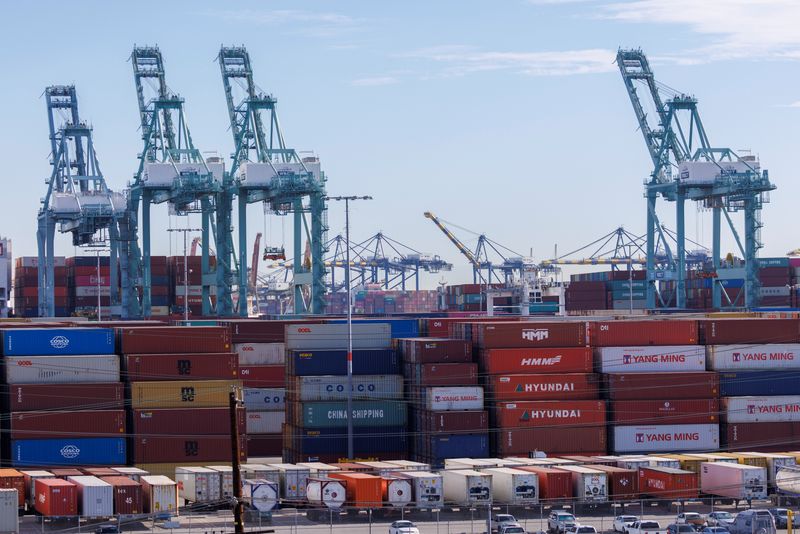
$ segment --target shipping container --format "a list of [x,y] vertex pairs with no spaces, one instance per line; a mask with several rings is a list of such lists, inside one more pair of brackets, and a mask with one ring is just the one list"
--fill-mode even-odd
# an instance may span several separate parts
[[591,344],[596,347],[604,347],[640,345],[692,345],[698,343],[698,329],[697,322],[693,320],[671,320],[624,320],[597,322],[589,322],[589,328]]
[[168,514],[177,513],[178,507],[178,501],[177,484],[166,476],[160,475],[141,476],[140,482],[142,486],[144,498],[144,509],[145,513],[154,514]]
[[243,477],[250,479],[265,479],[280,484],[280,472],[277,468],[269,466],[265,464],[251,463],[249,462],[240,464],[240,470]]
[[644,373],[665,372],[688,372],[705,370],[705,348],[701,346],[683,345],[685,346],[641,346],[607,347],[595,349],[595,361],[599,372],[606,373],[625,373],[640,372]]
[[131,407],[135,409],[158,408],[179,408],[188,407],[192,408],[219,407],[228,407],[230,393],[240,389],[240,383],[234,380],[200,381],[192,381],[136,382],[130,384]]
[[[212,435],[230,435],[230,413],[229,408],[195,408],[188,410],[184,408],[174,408],[172,409],[143,409],[131,410],[131,419],[133,423],[133,433],[140,437],[156,436],[168,434],[181,435],[195,435],[199,434]],[[239,408],[237,414],[239,433],[243,435],[246,431],[246,410]]]
[[438,466],[442,464],[445,459],[466,455],[476,457],[484,457],[489,455],[489,436],[485,433],[478,434],[439,434],[428,437],[423,436],[422,440],[426,440],[429,451],[429,456],[431,463]]
[[74,476],[68,478],[68,481],[76,485],[79,505],[80,515],[86,518],[111,518],[114,514],[114,500],[113,489],[111,485],[94,476]]
[[96,409],[111,410],[125,409],[124,384],[118,383],[60,384],[56,389],[47,384],[22,384],[9,386],[8,401],[9,411],[16,412],[39,410],[92,410]]
[[[292,447],[295,451],[306,455],[310,454],[317,455],[328,453],[340,453],[336,458],[346,457],[347,445],[347,432],[343,426],[305,429],[287,425],[283,432],[292,442]],[[396,459],[398,454],[403,454],[408,447],[408,426],[370,426],[362,427],[356,426],[353,431],[354,439],[354,452],[361,457],[372,457],[377,453],[392,453]]]
[[135,481],[139,481],[142,476],[146,476],[150,474],[150,473],[142,469],[135,467],[111,467],[115,472],[130,479]]
[[290,464],[268,464],[268,466],[276,468],[280,473],[281,499],[298,501],[305,498],[306,485],[306,481],[310,476],[310,469]]
[[64,517],[75,516],[79,514],[77,490],[76,485],[66,480],[55,478],[51,479],[47,478],[37,478],[34,484],[36,497],[34,502],[35,509],[38,514],[45,517]]
[[338,510],[345,504],[346,495],[345,482],[326,478],[308,478],[306,488],[306,498],[309,503],[324,506],[329,509],[334,510]]
[[606,425],[596,426],[577,426],[554,429],[546,427],[499,429],[496,435],[496,449],[497,453],[504,456],[527,455],[532,452],[539,451],[545,452],[549,455],[563,453],[590,453],[606,451],[607,447]]
[[721,399],[722,413],[723,420],[728,423],[789,422],[800,422],[800,396],[775,396],[765,397],[747,396],[745,397],[725,397]]
[[245,479],[243,482],[243,500],[252,508],[261,513],[268,513],[277,507],[280,498],[279,489],[279,485],[275,482],[262,479]]
[[11,440],[46,438],[59,438],[82,437],[86,438],[103,437],[125,437],[126,425],[126,414],[124,410],[88,410],[79,412],[53,411],[14,412],[9,414],[10,436]]
[[255,319],[251,319],[229,318],[230,319],[219,320],[217,324],[228,327],[231,332],[233,343],[284,343],[286,326],[290,324],[314,324],[324,322],[324,319],[265,320]]
[[134,480],[122,475],[116,476],[108,476],[100,478],[105,482],[111,485],[113,493],[113,502],[114,514],[118,516],[133,516],[142,514],[144,504],[142,488],[141,484]]
[[767,499],[767,474],[765,468],[731,463],[717,463],[707,462],[702,464],[700,472],[700,483],[701,491],[706,494],[739,500]]
[[614,466],[593,463],[587,466],[595,470],[600,471],[606,474],[608,485],[608,498],[612,501],[625,501],[637,499],[639,497],[638,488],[638,471],[635,469],[627,469]]
[[3,348],[3,356],[85,355],[103,355],[115,353],[114,334],[113,329],[89,328],[28,328],[6,330],[2,330]]
[[286,388],[249,388],[245,387],[243,390],[243,401],[244,405],[247,410],[285,410],[286,404]]
[[443,488],[443,478],[441,474],[437,473],[433,473],[423,470],[405,470],[394,473],[396,476],[407,479],[411,485],[412,495],[412,503],[414,507],[423,510],[438,509],[442,507],[444,503]]
[[285,343],[234,343],[234,352],[238,354],[240,365],[284,365],[286,362],[286,352]]
[[221,498],[224,500],[229,500],[234,498],[233,468],[229,465],[207,465],[208,468],[218,473],[221,483]]
[[530,472],[538,476],[539,498],[543,501],[554,501],[571,499],[572,495],[572,474],[565,471],[547,467],[525,465],[514,468],[520,470]]
[[601,471],[582,466],[572,465],[562,465],[555,468],[571,473],[572,478],[573,496],[580,502],[606,502],[608,499],[608,482],[606,473]]
[[535,373],[539,374],[552,373],[593,373],[593,350],[589,347],[574,347],[572,348],[519,348],[489,349],[481,351],[479,360],[483,371],[488,374],[520,374]]
[[[285,340],[287,350],[291,351],[326,350],[348,350],[348,324],[318,324],[302,323],[286,325]],[[387,349],[391,347],[391,326],[386,323],[358,324],[352,324],[352,349]],[[382,374],[379,372],[373,372],[367,374]]]
[[[229,435],[161,435],[147,437],[136,435],[131,439],[133,463],[145,463],[199,462],[227,461],[231,459],[231,439]],[[241,460],[247,459],[247,435],[239,435]],[[111,463],[126,463],[124,461]]]
[[120,328],[116,330],[119,353],[124,354],[181,354],[204,353],[229,353],[232,349],[230,329],[224,327],[208,326],[197,326],[175,327],[158,327]]
[[599,395],[598,382],[601,375],[593,374],[546,374],[528,375],[500,375],[489,377],[489,394],[494,401],[517,401],[570,400],[585,400],[598,399]]
[[641,467],[639,471],[639,491],[641,495],[662,499],[693,499],[699,496],[699,475],[691,472],[678,469],[663,467]]
[[724,371],[786,369],[800,369],[800,344],[777,344],[755,345],[749,345],[713,345],[706,347],[709,370]]
[[214,501],[218,501],[222,498],[221,477],[217,471],[204,467],[180,467],[175,470],[174,478],[178,486],[178,496],[188,501],[194,503],[202,503]]
[[472,361],[472,345],[469,341],[457,339],[425,338],[411,338],[398,340],[401,349],[403,360],[412,363],[456,363]]
[[381,479],[382,499],[384,504],[389,507],[400,508],[410,505],[412,500],[412,494],[411,483],[407,480],[400,477],[385,475],[381,475]]
[[56,478],[66,479],[71,476],[81,476],[85,473],[80,469],[74,468],[51,468],[50,470]]
[[[347,375],[347,351],[339,349],[333,350],[321,349],[307,350],[288,350],[287,360],[288,374],[296,376],[313,376],[334,375],[343,376]],[[359,349],[352,352],[352,371],[354,375],[396,375],[401,374],[400,356],[392,349]]]
[[285,421],[285,413],[281,411],[247,411],[246,418],[246,434],[277,434],[281,433],[283,425]]
[[787,370],[782,370],[719,372],[719,393],[721,397],[752,396],[800,395],[800,370]]
[[22,470],[19,472],[23,474],[25,485],[25,490],[23,494],[25,497],[28,509],[32,509],[35,504],[35,498],[36,494],[35,489],[35,480],[38,478],[56,478],[53,472],[41,470]]
[[492,476],[492,484],[493,502],[505,504],[518,505],[527,505],[539,503],[539,489],[538,476],[534,473],[528,472],[513,468],[504,467],[502,468],[491,468],[481,471]]
[[602,425],[606,423],[606,401],[581,400],[571,401],[533,401],[499,402],[494,409],[494,416],[497,427],[510,429],[541,426],[548,427]]
[[700,399],[694,400],[682,399],[657,401],[653,400],[614,401],[609,404],[612,423],[623,425],[654,425],[667,424],[674,425],[718,423],[720,406],[718,399]]
[[478,323],[474,325],[475,329],[473,340],[476,346],[487,349],[492,348],[549,347],[580,347],[588,345],[585,322],[546,323],[545,322],[508,322]]
[[698,424],[694,425],[612,426],[612,445],[611,450],[616,453],[638,452],[649,452],[698,451],[719,450],[719,424]]
[[423,397],[424,406],[427,410],[434,411],[459,410],[482,410],[484,401],[483,387],[430,387],[421,390]]
[[17,490],[18,496],[18,507],[22,508],[25,504],[26,483],[24,475],[20,472],[14,469],[7,469],[0,469],[0,488]]
[[[792,467],[796,465],[796,457],[789,454],[777,454],[766,452],[761,452],[757,453],[753,452],[746,452],[742,453],[742,456],[747,457],[764,459],[766,463],[767,477],[769,483],[774,486],[777,472],[784,467]],[[749,462],[746,463],[749,465],[756,465]]]
[[711,319],[698,321],[700,342],[707,345],[749,344],[772,343],[800,343],[800,319],[763,319],[743,318],[741,319]]
[[478,368],[476,363],[448,363],[444,364],[434,363],[427,364],[406,364],[405,373],[404,373],[407,380],[416,385],[423,386],[465,386],[478,384]]
[[361,508],[380,508],[382,504],[382,479],[376,476],[362,473],[343,471],[336,471],[328,474],[330,478],[341,480],[345,481],[346,497],[346,502],[349,506],[353,506]]
[[119,357],[115,355],[88,355],[84,356],[7,356],[3,358],[5,363],[6,383],[11,384],[49,384],[118,382],[120,378],[120,366]]
[[261,387],[282,388],[286,388],[286,370],[284,365],[253,365],[249,366],[239,366],[239,377],[242,382],[243,386],[259,388]]
[[[390,426],[405,425],[407,418],[406,404],[388,401],[374,400],[376,401],[353,401],[352,406],[352,418],[353,426]],[[313,402],[303,403],[301,409],[297,411],[294,423],[305,428],[319,428],[342,427],[347,426],[348,414],[346,402]]]
[[604,375],[605,387],[609,399],[616,400],[660,400],[667,396],[672,400],[683,399],[700,399],[715,398],[719,396],[720,383],[717,373],[710,372],[684,373],[676,373],[624,373]]
[[[5,533],[13,533],[15,534],[19,532],[19,516],[17,504],[20,498],[18,490],[9,488],[2,488],[0,491],[0,532]],[[24,501],[24,492],[21,499]]]
[[238,357],[235,353],[205,353],[203,354],[147,354],[127,355],[123,357],[124,366],[123,379],[130,382],[143,381],[178,380],[237,380],[239,372]]
[[[289,395],[292,400],[307,401],[337,401],[346,400],[348,395],[348,376],[304,376],[294,378],[291,383]],[[354,399],[401,399],[403,395],[403,377],[399,375],[361,375],[352,377],[352,394]]]
[[484,410],[460,411],[440,411],[414,410],[416,430],[425,433],[478,433],[488,431],[489,425],[489,419],[488,412]]
[[37,466],[86,465],[118,465],[126,463],[126,438],[71,438],[64,439],[11,440],[11,447],[12,456],[11,463],[14,467]]
[[443,477],[444,497],[447,502],[458,504],[468,504],[487,503],[492,501],[492,476],[474,470],[465,469],[461,470],[446,470],[442,472]]
[[283,450],[283,434],[278,433],[274,434],[251,434],[247,435],[247,441],[248,455],[260,458],[268,458],[281,457]]

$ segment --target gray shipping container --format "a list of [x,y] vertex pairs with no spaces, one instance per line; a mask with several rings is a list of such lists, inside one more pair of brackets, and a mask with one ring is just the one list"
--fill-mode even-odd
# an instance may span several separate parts
[[86,518],[112,517],[114,514],[114,493],[113,486],[94,476],[70,476],[67,480],[77,485],[77,490],[80,508],[80,515]]
[[118,355],[80,355],[78,356],[4,356],[4,360],[8,384],[39,384],[120,382],[120,361]]
[[[347,376],[303,376],[294,378],[294,391],[301,401],[335,401],[347,399],[348,381]],[[353,383],[353,398],[376,399],[401,399],[403,395],[403,377],[399,375],[357,375],[352,377]]]
[[245,407],[248,411],[258,411],[285,410],[286,404],[286,388],[249,388],[245,387],[243,390],[243,400]]
[[[307,350],[316,349],[339,350],[348,350],[348,324],[294,324],[286,326],[286,350]],[[352,331],[353,349],[390,349],[392,344],[391,335],[391,326],[387,323],[376,323],[374,324],[352,324]]]
[[18,499],[18,490],[10,488],[0,488],[0,532],[4,533],[15,533],[19,532]]
[[310,470],[306,468],[301,467],[291,464],[267,464],[271,467],[277,468],[280,474],[281,497],[290,500],[301,500],[306,498],[306,488],[307,480],[310,476]]
[[200,503],[219,500],[221,496],[221,478],[219,473],[211,469],[204,467],[176,467],[175,472],[175,480],[178,484],[179,492],[179,496],[189,502]]

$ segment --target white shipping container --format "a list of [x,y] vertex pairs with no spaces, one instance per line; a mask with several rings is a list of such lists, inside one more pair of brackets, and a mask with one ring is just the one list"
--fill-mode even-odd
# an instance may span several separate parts
[[75,356],[7,356],[3,358],[5,364],[7,384],[46,384],[120,382],[120,370],[119,355],[77,355]]
[[777,344],[751,345],[711,345],[706,347],[708,369],[714,371],[727,371],[773,369],[795,369],[800,368],[800,344]]
[[[175,296],[180,297],[184,297],[188,290],[189,299],[190,305],[192,301],[191,297],[201,297],[203,294],[203,285],[191,285],[185,286],[180,283],[175,283]],[[212,285],[209,289],[209,295],[216,295],[216,286]],[[178,275],[182,277],[182,272]]]
[[[286,326],[286,350],[310,350],[314,349],[335,350],[348,350],[348,324],[295,324]],[[389,323],[361,324],[357,323],[352,325],[352,333],[353,349],[386,349],[391,348],[391,328]]]
[[340,471],[341,469],[336,466],[320,462],[301,462],[296,464],[299,467],[307,468],[310,472],[310,476],[316,478],[325,478],[329,472],[334,471]]
[[112,517],[114,514],[114,501],[113,486],[94,476],[70,476],[66,479],[77,486],[77,491],[80,510],[80,515],[86,518],[97,518]]
[[412,492],[411,483],[404,478],[389,476],[382,477],[386,482],[386,488],[384,496],[384,502],[395,508],[408,506],[412,500]]
[[179,496],[187,501],[195,503],[201,503],[220,500],[221,496],[221,478],[218,472],[206,467],[176,467],[175,472],[175,480],[178,484],[179,492]]
[[425,463],[407,460],[394,460],[385,462],[396,466],[399,470],[406,471],[430,471],[430,465]]
[[791,288],[787,285],[782,286],[761,286],[759,289],[759,295],[762,297],[768,297],[772,296],[787,297],[791,295]]
[[444,505],[443,484],[443,478],[441,474],[424,471],[419,471],[414,470],[408,471],[397,472],[395,476],[408,479],[411,484],[414,506],[421,509],[429,509],[440,508]]
[[19,532],[19,518],[18,501],[19,497],[17,489],[9,488],[0,488],[0,533],[15,533]]
[[232,466],[216,465],[210,465],[205,467],[218,473],[220,477],[220,485],[222,497],[224,499],[229,499],[234,496],[233,471]]
[[492,468],[503,467],[498,462],[492,459],[476,458],[447,458],[445,461],[445,469],[462,469],[479,470],[487,468]]
[[243,498],[251,507],[260,512],[269,512],[276,507],[279,499],[279,485],[275,482],[262,479],[245,479],[243,482]]
[[394,472],[398,471],[397,467],[392,464],[387,462],[375,461],[357,461],[356,464],[365,466],[373,470],[369,473],[378,476],[390,476]]
[[152,514],[154,513],[159,514],[176,512],[178,495],[177,492],[177,484],[166,476],[160,475],[147,475],[140,478],[143,487],[145,499],[145,511]]
[[573,495],[579,502],[603,502],[607,501],[608,495],[608,490],[607,473],[583,466],[573,465],[561,465],[554,468],[572,473],[573,485]]
[[266,480],[278,483],[280,483],[280,472],[278,469],[262,464],[250,463],[240,464],[241,474],[243,478],[251,479]]
[[149,472],[139,468],[133,467],[114,467],[110,469],[112,469],[121,475],[133,479],[131,480],[139,481],[141,477],[149,475]]
[[703,450],[715,450],[719,448],[719,424],[696,424],[692,425],[665,425],[643,426],[613,426],[613,453],[627,452],[645,453],[650,452],[669,452]]
[[[347,399],[348,383],[348,376],[303,376],[296,378],[297,388],[295,394],[299,395],[299,401],[338,401]],[[354,375],[352,379],[353,398],[384,399],[403,399],[403,375]]]
[[[38,260],[38,256],[24,256],[16,259],[21,263],[20,267],[34,267],[38,268],[39,263]],[[54,258],[54,267],[62,267],[66,266],[66,257],[58,256]]]
[[629,458],[621,459],[617,461],[617,466],[621,468],[637,470],[643,467],[651,467],[649,459],[642,457],[638,457],[636,458]]
[[26,484],[26,501],[29,507],[33,507],[36,495],[34,488],[36,479],[41,478],[55,478],[54,474],[48,471],[40,470],[27,470],[25,471],[19,471],[25,476]]
[[307,502],[314,504],[320,504],[325,506],[330,509],[337,510],[341,508],[345,501],[346,494],[344,482],[335,479],[315,478],[308,478],[306,489]]
[[700,483],[702,493],[739,500],[762,499],[767,497],[767,473],[765,468],[747,465],[717,462],[703,462],[700,468]]
[[425,389],[426,399],[426,408],[431,411],[470,410],[483,410],[484,396],[482,387],[431,387]]
[[604,347],[595,349],[595,360],[599,366],[601,373],[661,372],[678,372],[705,371],[705,347],[696,345],[681,345],[679,346],[640,346],[618,347]]
[[734,423],[770,422],[795,422],[800,421],[800,396],[774,396],[764,397],[749,396],[745,397],[722,397],[722,414],[725,422]]
[[246,416],[246,434],[280,434],[282,431],[282,426],[285,421],[285,411],[247,411]]
[[491,501],[492,495],[492,480],[491,475],[468,469],[458,470],[451,470],[447,469],[442,472],[443,476],[444,496],[446,501],[458,504],[487,503]]
[[285,355],[286,348],[284,343],[238,343],[233,345],[234,351],[238,354],[240,365],[272,365],[285,364],[286,360]]
[[286,388],[243,388],[243,401],[246,409],[254,411],[265,411],[284,410],[286,405]]
[[76,297],[98,297],[98,288],[101,296],[110,296],[110,286],[95,286],[77,286],[74,288]]
[[649,461],[651,466],[656,467],[666,467],[676,469],[681,469],[680,462],[677,460],[656,456],[648,456]]
[[482,471],[492,475],[493,501],[506,504],[521,505],[534,504],[539,502],[538,475],[530,472],[512,468],[505,467],[503,468],[490,468]]
[[292,499],[296,500],[305,498],[306,482],[310,475],[310,469],[290,464],[278,463],[280,464],[267,464],[277,469],[280,473],[281,497],[285,499]]

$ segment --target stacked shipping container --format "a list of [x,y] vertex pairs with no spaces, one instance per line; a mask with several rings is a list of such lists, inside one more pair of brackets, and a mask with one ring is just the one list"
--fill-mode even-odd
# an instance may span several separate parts
[[96,257],[84,256],[68,257],[66,263],[69,286],[70,310],[72,314],[81,315],[96,314],[99,303],[103,317],[110,317],[110,260],[108,256]]
[[[19,317],[38,317],[38,257],[20,257],[15,260],[14,281],[14,312]],[[53,286],[55,313],[56,317],[65,317],[70,315],[68,281],[65,257],[54,257],[54,275]]]

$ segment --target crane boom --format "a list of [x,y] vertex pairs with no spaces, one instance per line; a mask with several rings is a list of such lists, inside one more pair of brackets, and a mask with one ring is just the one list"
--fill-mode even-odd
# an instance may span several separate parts
[[425,212],[424,216],[432,221],[446,236],[470,262],[476,269],[480,269],[481,265],[473,253],[441,222],[439,218],[435,216],[432,212]]

